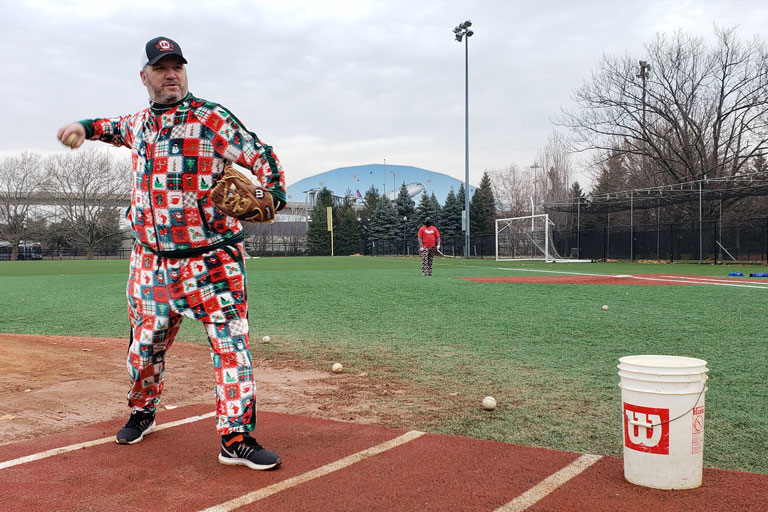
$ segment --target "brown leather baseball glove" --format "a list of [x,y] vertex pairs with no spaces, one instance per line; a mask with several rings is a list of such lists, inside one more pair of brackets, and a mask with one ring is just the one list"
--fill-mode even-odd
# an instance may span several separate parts
[[266,189],[256,185],[230,165],[227,165],[210,191],[210,200],[221,210],[226,214],[242,221],[258,223],[272,221],[275,216],[275,203],[272,194]]

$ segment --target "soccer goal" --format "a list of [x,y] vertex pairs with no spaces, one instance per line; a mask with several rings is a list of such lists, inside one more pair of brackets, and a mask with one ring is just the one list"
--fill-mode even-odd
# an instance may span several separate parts
[[541,260],[549,262],[563,259],[552,244],[552,225],[547,214],[541,214],[520,217],[500,219],[496,219],[496,261],[525,260]]

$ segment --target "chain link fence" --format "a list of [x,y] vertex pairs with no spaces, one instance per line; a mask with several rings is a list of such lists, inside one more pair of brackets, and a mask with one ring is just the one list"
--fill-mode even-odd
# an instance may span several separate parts
[[[600,227],[577,230],[554,230],[552,242],[558,253],[566,258],[602,261],[612,260],[728,263],[733,262],[768,263],[768,217],[734,221],[709,221],[627,226]],[[407,237],[398,239],[373,239],[359,242],[359,254],[377,256],[418,255],[418,239]],[[306,239],[285,242],[278,238],[260,243],[246,243],[246,252],[251,256],[265,257],[276,256],[300,256],[306,254]],[[495,259],[495,234],[470,236],[470,258]],[[84,249],[57,249],[43,248],[39,260],[88,259],[88,252]],[[464,257],[465,239],[463,235],[442,238],[442,252],[449,256]],[[104,250],[92,250],[92,259],[129,259],[130,248]]]

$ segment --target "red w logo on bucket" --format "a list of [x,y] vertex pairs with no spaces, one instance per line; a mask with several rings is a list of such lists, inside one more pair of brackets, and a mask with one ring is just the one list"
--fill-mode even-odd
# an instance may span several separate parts
[[669,455],[669,409],[659,408],[652,408],[629,404],[625,402],[623,406],[624,412],[624,429],[625,447],[642,452],[665,455]]

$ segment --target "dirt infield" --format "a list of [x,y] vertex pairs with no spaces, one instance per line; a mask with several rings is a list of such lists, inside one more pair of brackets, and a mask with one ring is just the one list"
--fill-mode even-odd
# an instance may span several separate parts
[[[128,417],[126,395],[129,385],[125,359],[127,341],[118,339],[0,334],[0,365],[5,385],[0,388],[0,445],[45,434],[51,434],[113,418]],[[418,395],[405,382],[381,381],[366,374],[335,374],[312,369],[298,361],[274,361],[257,358],[258,345],[252,347],[258,409],[368,424],[375,423],[392,426],[408,423],[408,412],[387,398]],[[176,341],[168,353],[165,389],[159,411],[191,404],[214,404],[212,364],[208,347]]]
[[659,274],[647,274],[645,275],[535,275],[491,277],[469,277],[460,279],[479,282],[500,283],[557,284],[626,285],[641,285],[645,286],[654,285],[666,286],[675,285],[727,284],[768,284],[766,281],[761,281],[719,278],[712,278],[701,276],[669,275]]

